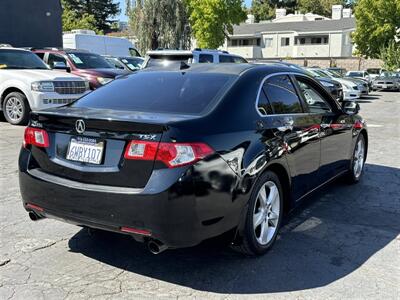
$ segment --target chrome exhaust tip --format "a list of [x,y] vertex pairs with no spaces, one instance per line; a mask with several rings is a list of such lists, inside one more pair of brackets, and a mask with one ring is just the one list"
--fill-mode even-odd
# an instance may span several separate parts
[[164,244],[161,242],[157,240],[150,240],[147,244],[148,249],[152,254],[156,255],[168,249],[168,247]]

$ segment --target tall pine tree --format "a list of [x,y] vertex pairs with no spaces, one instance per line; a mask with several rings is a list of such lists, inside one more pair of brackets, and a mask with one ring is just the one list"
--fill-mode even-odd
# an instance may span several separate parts
[[75,11],[79,15],[85,15],[83,14],[93,15],[95,19],[95,25],[98,30],[107,32],[110,28],[113,21],[112,18],[116,16],[120,12],[119,3],[114,3],[114,0],[65,0],[65,3],[69,6],[71,10]]

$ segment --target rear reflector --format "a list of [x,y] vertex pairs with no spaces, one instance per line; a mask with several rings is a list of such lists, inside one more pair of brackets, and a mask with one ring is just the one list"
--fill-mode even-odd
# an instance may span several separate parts
[[28,145],[32,145],[45,148],[49,147],[49,139],[48,135],[46,131],[42,129],[28,127],[25,129],[24,138],[24,142],[23,144],[25,148]]
[[42,212],[43,210],[44,212],[44,209],[36,205],[29,203],[27,203],[26,206],[26,208],[32,209],[38,211]]
[[132,140],[127,146],[124,157],[130,160],[155,160],[163,162],[170,168],[174,168],[194,163],[214,153],[214,150],[204,143],[162,143]]
[[137,234],[147,236],[151,236],[151,232],[146,230],[137,229],[128,227],[121,227],[120,230],[121,232]]

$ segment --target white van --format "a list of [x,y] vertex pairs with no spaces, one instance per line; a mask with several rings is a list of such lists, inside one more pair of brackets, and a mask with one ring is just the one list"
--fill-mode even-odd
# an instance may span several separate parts
[[89,51],[100,55],[121,56],[140,56],[138,52],[135,48],[133,44],[127,39],[123,38],[98,35],[93,31],[89,30],[75,30],[63,34],[63,47],[69,49],[80,49]]

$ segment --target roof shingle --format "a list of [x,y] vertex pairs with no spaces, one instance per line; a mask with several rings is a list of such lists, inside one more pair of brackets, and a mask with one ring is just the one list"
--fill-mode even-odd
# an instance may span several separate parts
[[292,22],[268,23],[242,24],[234,26],[233,35],[253,35],[258,34],[262,32],[284,32],[288,31],[301,32],[321,32],[353,29],[357,26],[354,18],[344,18],[339,20],[324,20],[310,21]]

